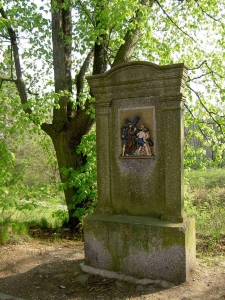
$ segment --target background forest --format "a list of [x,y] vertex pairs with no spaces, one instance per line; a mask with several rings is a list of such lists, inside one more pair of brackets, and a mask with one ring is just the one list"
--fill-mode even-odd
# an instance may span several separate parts
[[0,242],[5,242],[13,232],[27,232],[30,226],[54,227],[67,226],[73,232],[78,229],[83,216],[92,211],[97,202],[95,133],[93,98],[85,79],[87,75],[100,74],[119,64],[133,60],[146,60],[160,65],[185,62],[189,68],[188,79],[186,83],[185,130],[186,212],[197,219],[197,230],[200,236],[206,239],[209,251],[225,232],[224,183],[224,170],[225,90],[224,82],[225,74],[225,26],[223,21],[225,16],[225,5],[222,1],[190,0],[148,0],[54,0],[28,1],[6,0],[0,2],[0,189]]

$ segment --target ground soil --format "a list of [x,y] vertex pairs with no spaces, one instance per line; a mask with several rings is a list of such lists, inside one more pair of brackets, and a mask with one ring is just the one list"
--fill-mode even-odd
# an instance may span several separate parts
[[[202,259],[197,259],[197,264],[196,269],[192,272],[190,281],[185,283],[166,288],[155,285],[142,286],[105,278],[95,275],[89,275],[82,272],[79,265],[84,261],[84,245],[80,236],[75,236],[68,234],[59,237],[57,233],[51,233],[51,238],[49,238],[49,234],[42,231],[41,238],[30,238],[22,241],[14,240],[7,244],[0,246],[0,292],[22,298],[28,300],[69,300],[78,299],[83,300],[96,299],[115,300],[119,299],[124,300],[128,299],[139,300],[160,300],[185,300],[198,299],[205,300],[216,299],[225,300],[225,256],[221,255],[210,260]],[[39,235],[38,231],[32,230],[33,237]]]

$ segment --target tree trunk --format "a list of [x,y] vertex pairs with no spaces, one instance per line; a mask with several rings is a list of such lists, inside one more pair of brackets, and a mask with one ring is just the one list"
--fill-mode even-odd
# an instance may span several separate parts
[[[76,205],[73,200],[73,198],[76,193],[76,188],[67,186],[70,181],[70,174],[64,176],[61,170],[71,168],[77,170],[85,163],[85,159],[81,154],[77,154],[76,148],[81,141],[82,136],[81,132],[74,130],[74,134],[71,134],[71,127],[65,127],[60,131],[58,126],[54,126],[54,128],[52,124],[43,124],[42,129],[51,137],[54,147],[56,154],[58,166],[60,172],[60,176],[61,182],[68,187],[64,188],[64,193],[69,217],[68,222],[65,226],[69,227],[71,232],[74,232],[76,228],[80,221],[79,218],[74,216],[75,209],[81,205]],[[83,135],[87,132],[91,125],[90,122],[86,122],[86,128],[83,128]]]
[[[67,184],[70,180],[70,173],[65,177],[61,171],[63,169],[69,169],[79,170],[81,166],[85,164],[85,158],[81,154],[77,154],[76,148],[80,143],[83,135],[89,131],[93,121],[85,111],[78,108],[76,111],[72,108],[68,93],[72,93],[71,66],[71,42],[72,40],[71,5],[70,1],[66,2],[65,0],[55,0],[52,15],[52,30],[53,52],[55,91],[56,93],[67,92],[59,98],[59,108],[54,108],[53,115],[53,120],[52,124],[41,126],[52,139],[56,153],[58,165],[60,172],[61,182]],[[73,198],[76,193],[76,188],[67,186],[64,190],[65,198],[68,210],[69,218],[68,224],[71,231],[74,231],[80,221],[79,218],[74,216],[74,213],[79,206],[82,207],[82,203],[75,204]]]
[[[75,170],[79,170],[81,166],[85,164],[86,159],[83,155],[76,152],[76,148],[80,143],[83,135],[87,133],[90,129],[94,121],[86,114],[85,110],[80,110],[77,114],[75,118],[62,128],[60,130],[60,126],[55,126],[51,124],[43,124],[42,129],[51,137],[56,153],[59,170],[66,168],[67,169],[71,168]],[[67,224],[71,231],[75,231],[76,227],[80,222],[79,218],[74,216],[74,212],[75,212],[77,208],[83,207],[83,203],[75,203],[73,199],[77,191],[75,187],[68,187],[64,189],[65,198],[68,211],[69,220]],[[70,180],[70,174],[64,177],[62,171],[60,174],[61,182],[67,184]]]
[[[80,168],[83,162],[83,158],[81,154],[77,154],[74,145],[71,145],[71,141],[68,135],[68,131],[62,131],[52,137],[52,139],[56,153],[58,165],[60,170],[64,168],[72,168],[76,170]],[[76,188],[72,187],[68,187],[64,189],[64,193],[69,217],[67,225],[70,229],[71,232],[74,232],[76,228],[80,221],[79,218],[75,217],[74,215],[76,208],[74,201],[73,202],[73,197],[76,193]],[[65,184],[69,182],[70,178],[70,174],[63,176],[63,173],[60,171],[61,182]],[[78,138],[74,137],[78,143]]]

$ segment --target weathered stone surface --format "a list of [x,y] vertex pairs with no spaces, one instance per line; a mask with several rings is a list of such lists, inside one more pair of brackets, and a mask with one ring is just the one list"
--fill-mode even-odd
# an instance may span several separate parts
[[[145,215],[180,222],[184,221],[185,215],[183,209],[183,107],[184,97],[182,93],[187,70],[183,64],[168,66],[158,66],[154,64],[143,62],[134,62],[119,66],[102,75],[91,76],[87,79],[96,98],[97,152],[98,162],[98,198],[99,202],[97,211],[101,213],[112,214]],[[121,146],[120,130],[121,126],[121,120],[126,118],[126,114],[132,117],[139,114],[144,120],[148,112],[152,133],[154,137],[154,159],[147,161],[143,159],[124,160],[120,158]]]
[[[133,62],[117,66],[104,74],[87,77],[92,92],[96,98],[97,158],[98,180],[98,205],[93,215],[87,217],[84,221],[86,264],[96,268],[124,272],[129,275],[151,278],[159,278],[171,281],[187,281],[190,269],[194,266],[195,256],[195,238],[193,221],[186,218],[183,205],[184,200],[183,181],[183,142],[184,138],[183,113],[184,99],[183,90],[187,73],[187,69],[184,64],[178,64],[167,66],[158,66],[154,64],[145,62]],[[140,120],[137,126],[143,125],[147,126],[154,142],[152,148],[153,156],[121,156],[122,151],[121,128],[125,122],[134,120],[138,116]]]
[[153,218],[115,215],[113,216],[91,215],[85,219],[85,264],[96,268],[109,270],[142,278],[146,278],[157,279],[180,283],[188,280],[190,270],[194,268],[195,262],[195,239],[194,220],[190,219],[183,223],[173,223]]

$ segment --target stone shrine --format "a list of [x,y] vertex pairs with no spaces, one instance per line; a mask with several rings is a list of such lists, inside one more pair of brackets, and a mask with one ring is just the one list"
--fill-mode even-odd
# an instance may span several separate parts
[[85,263],[82,268],[86,272],[95,273],[105,270],[138,278],[146,278],[154,280],[162,280],[179,283],[187,281],[191,270],[195,264],[195,224],[193,219],[186,218],[184,211],[183,154],[184,128],[183,122],[184,90],[187,68],[184,64],[177,64],[162,66],[146,62],[132,62],[117,66],[104,74],[87,77],[92,92],[95,97],[97,144],[98,200],[98,205],[93,214],[86,217],[84,221]]

